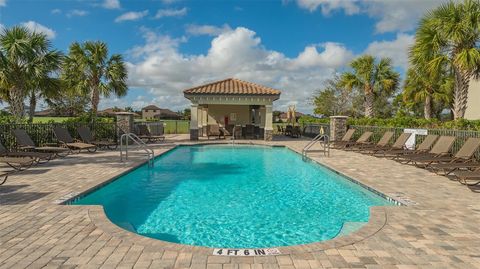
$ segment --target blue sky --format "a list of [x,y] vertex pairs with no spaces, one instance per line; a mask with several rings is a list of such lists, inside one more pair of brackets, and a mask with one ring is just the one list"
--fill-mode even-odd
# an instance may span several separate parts
[[0,0],[0,27],[22,24],[34,30],[43,32],[51,38],[55,47],[65,52],[73,41],[100,40],[108,43],[111,52],[124,54],[129,70],[129,95],[123,98],[111,98],[102,100],[101,107],[126,106],[142,107],[151,103],[177,111],[188,106],[187,100],[183,98],[182,90],[192,86],[228,77],[236,77],[282,90],[282,97],[274,106],[284,111],[289,104],[296,104],[299,111],[311,113],[310,97],[322,86],[322,82],[336,71],[344,69],[350,60],[364,53],[369,53],[379,57],[391,57],[397,70],[403,73],[408,65],[406,53],[413,40],[413,35],[418,19],[425,11],[438,5],[441,0],[368,0],[311,0],[257,1],[209,0],[205,1],[157,0],[74,0],[68,1]]

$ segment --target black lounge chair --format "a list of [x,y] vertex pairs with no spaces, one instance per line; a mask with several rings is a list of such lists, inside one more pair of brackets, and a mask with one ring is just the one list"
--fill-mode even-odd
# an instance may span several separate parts
[[94,152],[97,150],[97,146],[91,144],[80,142],[75,141],[71,136],[67,129],[60,127],[55,127],[53,130],[55,135],[57,139],[64,147],[69,148],[72,153],[74,149],[75,150],[79,152],[82,150],[86,150],[89,152]]
[[56,154],[49,152],[44,152],[24,151],[9,151],[1,142],[0,144],[0,156],[3,157],[29,157],[33,159],[38,163],[42,162],[43,161],[48,161],[54,158]]
[[68,148],[55,146],[36,146],[32,139],[30,137],[26,132],[25,130],[21,129],[17,129],[13,131],[13,133],[16,139],[17,144],[17,148],[21,150],[33,150],[37,152],[51,153],[55,155],[56,156],[64,157],[68,154],[70,150]]
[[107,140],[95,140],[89,128],[87,127],[82,126],[77,128],[77,131],[83,143],[92,144],[100,148],[116,149],[118,145],[116,142]]
[[[147,125],[142,124],[137,126],[138,133],[138,137],[141,139],[146,139],[148,143],[149,142],[154,142],[162,140],[163,141],[165,140],[165,136],[163,134],[159,135],[154,135],[150,133],[150,130],[149,130]],[[163,126],[162,128],[162,134],[163,132]]]

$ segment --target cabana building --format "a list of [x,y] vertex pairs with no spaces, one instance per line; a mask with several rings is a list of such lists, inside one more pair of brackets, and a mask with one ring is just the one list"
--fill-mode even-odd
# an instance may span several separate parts
[[231,133],[235,130],[235,138],[246,137],[245,130],[254,128],[256,138],[262,138],[266,140],[272,140],[273,124],[272,105],[274,101],[279,99],[281,92],[278,90],[233,78],[227,79],[203,85],[184,90],[184,96],[191,101],[190,140],[198,140],[201,136],[206,136],[209,129],[209,125],[218,125]]

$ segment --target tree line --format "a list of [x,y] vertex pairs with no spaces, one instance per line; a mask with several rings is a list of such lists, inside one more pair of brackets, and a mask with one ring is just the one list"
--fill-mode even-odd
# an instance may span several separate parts
[[51,42],[45,34],[31,31],[22,26],[14,26],[10,28],[5,28],[0,35],[0,99],[9,105],[12,116],[19,121],[25,116],[25,101],[29,104],[28,118],[31,123],[39,98],[44,99],[52,109],[61,110],[67,114],[75,114],[90,109],[94,118],[97,113],[100,98],[115,95],[119,97],[126,95],[128,88],[126,83],[127,73],[125,62],[120,54],[114,54],[110,55],[106,43],[99,41],[87,41],[83,43],[75,42],[71,44],[66,54],[53,48]]
[[415,36],[415,42],[409,50],[409,66],[402,86],[400,82],[400,74],[394,70],[391,59],[385,58],[377,59],[370,55],[363,55],[350,62],[348,71],[334,74],[330,79],[326,80],[324,86],[313,98],[314,112],[328,116],[338,114],[348,115],[354,117],[376,117],[407,116],[422,117],[426,119],[441,118],[443,112],[449,111],[453,119],[463,119],[467,107],[469,84],[472,79],[480,77],[480,0],[466,0],[462,2],[447,2],[426,13],[420,21]]

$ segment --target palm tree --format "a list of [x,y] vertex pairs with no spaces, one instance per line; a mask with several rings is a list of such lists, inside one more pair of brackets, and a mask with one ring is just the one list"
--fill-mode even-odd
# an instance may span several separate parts
[[52,78],[52,73],[59,69],[61,58],[61,54],[55,50],[51,50],[51,43],[48,39],[45,34],[33,32],[22,26],[16,26],[9,29],[4,29],[0,36],[0,86],[3,98],[10,104],[11,112],[17,120],[23,116],[24,112],[24,101],[30,90],[36,88],[55,87],[55,78]]
[[69,53],[65,60],[62,78],[66,81],[68,86],[76,90],[85,94],[89,94],[91,102],[91,109],[94,118],[98,110],[98,105],[100,100],[100,96],[109,97],[112,93],[119,97],[126,95],[128,89],[126,83],[127,73],[125,64],[121,55],[115,54],[108,58],[108,49],[105,43],[98,41],[93,42],[89,41],[82,44],[75,42],[70,46]]
[[415,42],[410,52],[410,61],[414,64],[417,62],[425,63],[430,72],[435,72],[440,73],[445,66],[448,66],[453,72],[455,79],[453,99],[453,113],[455,119],[463,118],[467,105],[469,83],[472,77],[480,72],[480,52],[479,48],[480,34],[480,2],[477,0],[466,0],[462,3],[448,2],[429,12],[421,20],[415,36]]
[[432,119],[432,114],[433,102],[438,102],[451,103],[451,92],[448,86],[450,81],[450,77],[437,73],[428,73],[423,66],[411,66],[407,72],[407,76],[405,80],[403,95],[404,102],[423,102],[423,114],[426,119]]
[[387,92],[390,93],[395,91],[398,86],[399,80],[399,74],[393,70],[390,58],[382,58],[378,63],[372,55],[365,55],[353,60],[350,65],[354,72],[346,72],[342,74],[340,81],[340,86],[347,88],[348,90],[357,89],[363,91],[364,99],[365,117],[373,117],[375,113],[374,108],[375,94],[379,94],[383,92]]

